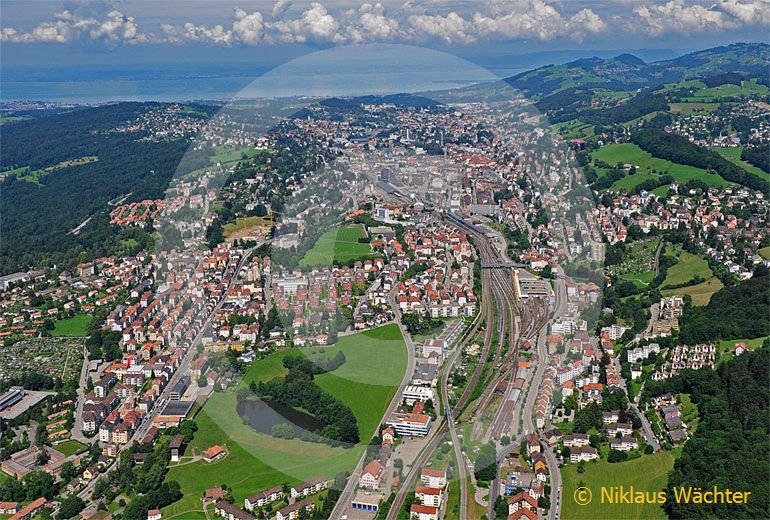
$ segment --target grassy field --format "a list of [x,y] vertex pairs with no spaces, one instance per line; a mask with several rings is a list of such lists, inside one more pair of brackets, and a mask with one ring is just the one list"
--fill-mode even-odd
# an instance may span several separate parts
[[33,183],[39,184],[41,179],[45,176],[56,171],[70,167],[79,166],[91,163],[98,162],[99,158],[96,156],[86,156],[70,160],[63,161],[55,165],[41,169],[33,170],[28,166],[17,168],[3,173],[10,175],[14,175],[18,178]]
[[52,336],[63,336],[70,337],[85,336],[87,333],[87,328],[93,318],[88,315],[77,315],[69,318],[58,320],[54,323],[54,329],[50,331]]
[[[712,295],[723,287],[722,282],[714,276],[706,260],[690,253],[681,250],[681,246],[674,247],[669,245],[666,250],[666,255],[677,255],[679,259],[678,263],[668,269],[667,276],[661,287],[661,292],[664,296],[679,295],[691,295],[694,305],[700,306],[708,304]],[[697,276],[705,280],[700,284],[674,289],[666,289],[666,287],[688,282]]]
[[211,164],[222,163],[228,163],[243,160],[244,155],[249,158],[259,155],[264,152],[263,151],[248,147],[243,147],[236,149],[232,149],[226,146],[218,146],[215,154],[210,159]]
[[202,510],[201,496],[206,489],[224,483],[231,487],[236,501],[241,503],[244,498],[267,487],[288,482],[294,483],[300,479],[291,477],[258,459],[237,442],[233,442],[228,433],[204,411],[195,418],[199,428],[187,449],[188,454],[194,449],[198,451],[215,444],[227,444],[228,456],[210,465],[202,461],[179,466],[171,466],[166,479],[178,481],[184,495],[183,499],[163,509],[164,517],[178,516],[188,518],[183,513]]
[[305,255],[299,264],[303,267],[318,266],[331,266],[334,262],[345,263],[352,259],[358,258],[371,253],[371,246],[366,243],[361,243],[357,240],[365,236],[363,225],[359,224],[332,229],[321,235],[315,244]]
[[565,139],[574,139],[590,137],[594,135],[593,125],[592,125],[576,119],[571,121],[551,125],[551,130],[556,132]]
[[765,337],[758,337],[760,338],[746,339],[740,339],[722,340],[717,344],[719,356],[718,364],[721,364],[734,357],[733,352],[737,343],[742,342],[748,345],[749,350],[753,350],[760,347],[767,338]]
[[[347,449],[293,439],[281,439],[259,433],[243,422],[236,411],[236,388],[226,392],[214,394],[196,418],[199,428],[192,443],[186,449],[186,456],[191,455],[214,444],[227,444],[228,456],[212,465],[201,461],[177,466],[172,465],[167,479],[180,481],[185,498],[165,509],[163,514],[170,517],[187,511],[200,510],[199,496],[207,488],[224,482],[233,487],[236,504],[249,495],[269,486],[302,481],[322,475],[332,478],[335,474],[353,468],[364,448],[363,444]],[[334,355],[338,351],[345,352],[346,362],[334,372],[320,375],[316,379],[319,385],[350,406],[357,418],[362,440],[367,441],[373,434],[387,406],[401,381],[407,362],[406,348],[397,325],[388,325],[374,330],[342,337],[334,346],[321,349],[313,348],[276,352],[252,364],[237,387],[247,386],[251,381],[266,381],[286,374],[282,361],[287,354],[301,352],[310,357]]]
[[67,456],[85,451],[88,447],[86,445],[74,439],[70,439],[56,445],[54,447],[56,450]]
[[681,393],[676,395],[681,408],[681,412],[682,414],[681,421],[687,425],[687,431],[692,435],[696,430],[699,418],[697,406],[693,403],[689,394]]
[[770,259],[770,246],[768,246],[758,250],[758,254],[763,258],[768,259]]
[[326,349],[324,356],[335,355],[338,350],[344,352],[347,362],[333,372],[319,375],[316,380],[321,387],[351,407],[358,420],[361,439],[369,439],[378,425],[383,413],[400,383],[405,371],[407,359],[407,353],[398,325],[392,324],[364,333],[341,337],[334,346]]
[[678,263],[668,269],[666,278],[661,287],[665,288],[670,285],[675,285],[687,282],[697,277],[707,280],[711,278],[713,274],[706,260],[683,250],[680,255]]
[[690,295],[694,306],[704,306],[708,304],[712,295],[724,287],[723,283],[717,278],[715,277],[700,284],[673,290],[662,290],[661,292],[663,296],[670,296],[676,294],[684,296],[685,295]]
[[627,273],[619,277],[623,280],[633,281],[635,285],[640,288],[648,286],[650,282],[654,279],[656,275],[654,271],[644,271],[646,272],[634,273]]
[[685,99],[689,101],[700,102],[713,102],[719,99],[729,97],[746,97],[769,92],[766,86],[759,84],[754,80],[742,81],[741,85],[729,84],[725,84],[714,87],[705,87],[698,90],[690,97]]
[[[656,454],[649,455],[623,462],[611,464],[604,460],[586,463],[584,474],[577,473],[577,464],[570,464],[561,470],[564,483],[563,493],[562,518],[566,520],[601,520],[642,519],[646,520],[666,518],[666,513],[656,504],[601,504],[601,486],[633,486],[636,491],[658,491],[663,489],[667,482],[667,474],[673,468],[674,458],[673,452],[663,451]],[[582,486],[588,487],[594,496],[592,502],[585,506],[578,505],[573,498],[575,490]]]
[[719,105],[719,103],[701,103],[694,102],[690,103],[673,103],[669,104],[669,110],[673,113],[682,113],[686,115],[691,115],[695,113],[706,113],[714,111]]
[[601,160],[611,165],[619,163],[636,165],[637,173],[633,175],[627,175],[613,184],[610,189],[620,191],[627,191],[632,190],[639,184],[650,179],[656,179],[663,175],[671,175],[678,183],[685,183],[692,179],[698,179],[712,186],[719,187],[728,186],[728,182],[718,175],[708,173],[702,169],[690,166],[673,163],[664,159],[656,158],[633,143],[622,143],[603,146],[592,154],[592,158]]
[[770,175],[759,168],[745,161],[741,160],[740,156],[743,150],[742,146],[738,147],[728,148],[718,147],[712,149],[723,157],[735,163],[743,169],[760,177],[766,179],[770,179]]

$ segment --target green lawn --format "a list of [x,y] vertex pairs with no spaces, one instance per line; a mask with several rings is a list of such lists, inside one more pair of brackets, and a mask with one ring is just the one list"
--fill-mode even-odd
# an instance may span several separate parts
[[70,439],[56,445],[54,447],[56,450],[67,456],[81,452],[87,449],[86,445],[74,439]]
[[646,272],[634,273],[627,273],[620,276],[621,279],[624,280],[632,281],[637,287],[642,288],[648,286],[649,284],[656,276],[654,271],[644,271]]
[[[649,455],[623,462],[611,464],[604,460],[590,462],[585,464],[585,473],[578,474],[576,464],[571,464],[561,469],[563,479],[562,518],[566,520],[601,520],[642,519],[646,520],[666,518],[666,514],[659,506],[652,504],[616,504],[602,503],[602,487],[617,486],[634,487],[635,491],[645,491],[650,492],[662,490],[666,485],[668,472],[673,468],[674,458],[672,452],[662,451],[656,454]],[[582,486],[588,487],[594,496],[592,502],[585,506],[578,505],[573,498],[575,490]]]
[[250,158],[258,155],[264,152],[250,147],[241,147],[235,150],[225,145],[217,147],[215,155],[213,155],[210,159],[211,164],[222,163],[227,163],[241,161],[244,155],[248,158]]
[[[365,447],[362,443],[350,449],[334,448],[324,444],[282,439],[259,433],[243,422],[236,412],[236,389],[214,394],[196,418],[199,428],[192,443],[186,449],[186,455],[191,455],[214,444],[227,444],[229,455],[213,465],[199,462],[178,466],[172,464],[167,479],[180,481],[185,498],[165,509],[163,513],[171,516],[200,508],[199,496],[207,488],[224,482],[233,487],[236,504],[248,495],[270,486],[301,481],[324,475],[331,478],[338,472],[352,469]],[[345,353],[346,363],[333,372],[316,377],[318,384],[350,406],[357,418],[362,440],[368,441],[378,426],[385,409],[399,385],[405,371],[407,358],[405,344],[396,325],[389,325],[374,330],[343,337],[332,347],[297,349],[276,352],[252,364],[237,387],[247,386],[251,381],[266,381],[287,373],[281,362],[288,353],[302,352],[309,357],[334,355],[339,349]]]
[[689,394],[681,393],[676,395],[681,408],[681,412],[682,414],[681,421],[687,425],[687,431],[692,435],[697,427],[699,418],[697,406],[693,403]]
[[[674,247],[669,245],[666,250],[667,255],[676,254],[679,258],[678,263],[668,269],[667,276],[661,286],[661,292],[664,296],[679,295],[690,295],[693,300],[693,305],[707,305],[712,295],[723,287],[722,282],[714,276],[706,260],[683,250],[678,246]],[[697,276],[704,279],[703,283],[676,289],[666,289],[667,286],[672,286],[692,280]]]
[[770,246],[768,246],[758,250],[758,254],[763,258],[768,259],[770,259]]
[[670,285],[676,285],[687,282],[697,277],[707,280],[711,278],[713,274],[706,260],[688,252],[684,251],[680,254],[678,263],[668,269],[666,278],[661,287],[665,288]]
[[592,158],[601,160],[613,166],[618,163],[637,165],[637,173],[633,175],[627,175],[613,184],[610,189],[618,191],[627,191],[631,190],[644,181],[651,179],[656,179],[663,175],[671,175],[678,183],[685,183],[692,179],[699,179],[711,186],[720,187],[728,186],[728,182],[718,175],[708,173],[702,169],[685,165],[673,163],[667,160],[654,157],[633,143],[622,143],[603,146],[592,154]]
[[708,304],[712,295],[724,287],[721,281],[718,278],[714,277],[704,282],[696,285],[673,290],[661,290],[661,294],[664,296],[670,296],[675,294],[684,296],[685,295],[690,295],[694,306],[703,306]]
[[392,324],[373,330],[340,338],[334,346],[327,349],[323,355],[335,355],[338,350],[344,352],[347,362],[333,372],[319,375],[316,379],[320,386],[351,407],[358,420],[361,439],[369,439],[379,424],[383,413],[393,396],[403,377],[407,360],[407,352],[398,325]]
[[176,467],[170,466],[166,479],[178,481],[184,495],[183,499],[163,509],[164,517],[180,516],[186,518],[182,513],[196,510],[201,511],[202,506],[200,498],[206,489],[224,483],[231,487],[237,503],[241,503],[244,498],[265,488],[285,482],[295,482],[301,479],[291,477],[265,463],[254,456],[237,442],[233,442],[226,431],[204,411],[195,418],[199,427],[194,439],[187,450],[206,448],[214,444],[227,444],[228,456],[212,464],[201,461]]
[[669,110],[673,113],[682,113],[686,115],[691,115],[695,113],[704,113],[711,112],[717,109],[720,103],[704,103],[692,102],[690,103],[669,103]]
[[714,87],[705,87],[693,93],[692,97],[685,99],[700,102],[713,102],[718,99],[728,97],[747,97],[759,94],[767,93],[768,89],[766,86],[757,83],[756,80],[745,80],[740,85],[730,84],[725,84]]
[[54,329],[50,331],[52,336],[66,336],[70,337],[87,335],[87,329],[92,319],[92,317],[88,315],[76,315],[71,318],[67,318],[55,321]]
[[368,243],[361,243],[357,241],[366,235],[362,224],[349,226],[332,229],[324,233],[300,261],[301,267],[322,266],[331,266],[334,262],[345,263],[351,260],[365,256],[373,251]]
[[742,342],[748,345],[749,350],[753,350],[760,347],[767,337],[758,337],[760,338],[746,339],[740,339],[720,340],[717,346],[719,355],[718,364],[721,364],[734,357],[733,352],[737,343]]
[[764,179],[770,179],[770,174],[755,166],[745,161],[741,160],[741,154],[743,150],[743,145],[738,147],[728,148],[718,147],[711,149],[718,153],[723,157],[735,163],[743,169]]
[[550,129],[557,132],[563,139],[574,139],[590,137],[594,135],[593,125],[575,119],[567,122],[554,124],[550,126]]

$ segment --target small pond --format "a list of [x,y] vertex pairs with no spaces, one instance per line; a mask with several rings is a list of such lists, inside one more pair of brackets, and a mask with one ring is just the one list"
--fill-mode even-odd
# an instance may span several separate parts
[[249,425],[257,431],[271,436],[273,426],[280,423],[288,423],[293,427],[296,435],[300,435],[303,430],[313,432],[321,429],[326,425],[313,416],[275,401],[266,399],[251,399],[242,401],[237,404],[237,412],[241,418],[246,419]]

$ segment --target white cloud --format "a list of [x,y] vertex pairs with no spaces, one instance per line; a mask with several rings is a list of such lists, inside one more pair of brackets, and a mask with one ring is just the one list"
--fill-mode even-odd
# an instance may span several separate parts
[[116,10],[110,11],[103,20],[99,21],[91,17],[85,18],[66,10],[54,15],[54,20],[42,22],[28,32],[21,32],[14,28],[4,28],[0,34],[0,41],[18,43],[68,43],[84,37],[112,45],[142,43],[148,42],[151,38],[146,34],[140,33],[135,19]]
[[292,5],[292,0],[277,0],[274,5],[272,9],[272,15],[274,19],[284,14],[288,8]]
[[198,25],[188,22],[181,26],[177,26],[166,24],[160,26],[166,37],[166,41],[173,43],[199,42],[217,45],[230,46],[233,42],[233,34],[231,30],[227,30],[221,25],[216,25],[212,27],[205,25]]
[[317,2],[312,2],[299,18],[268,23],[266,26],[274,32],[274,38],[280,41],[292,43],[319,42],[339,42],[344,39],[338,34],[339,24],[323,5]]
[[653,37],[666,33],[687,35],[712,31],[734,30],[742,27],[770,25],[770,0],[612,0],[612,9],[596,9],[602,2],[583,0],[579,6],[577,1],[553,0],[488,0],[484,3],[471,0],[404,0],[400,9],[388,14],[382,4],[369,1],[347,8],[330,11],[327,6],[339,6],[337,2],[312,2],[297,13],[287,14],[293,0],[275,0],[271,10],[249,12],[237,6],[227,23],[213,25],[191,20],[173,24],[163,23],[155,34],[142,32],[135,18],[114,9],[108,12],[98,9],[63,11],[27,30],[16,27],[3,27],[0,31],[0,41],[15,43],[92,41],[110,45],[145,43],[175,43],[198,42],[221,46],[273,44],[282,42],[299,43],[360,43],[389,41],[420,42],[438,41],[447,44],[466,44],[482,41],[501,41],[525,39],[551,40],[561,38],[583,41],[612,30],[621,39],[624,30]]
[[633,11],[635,16],[628,20],[626,26],[628,30],[644,32],[654,37],[667,32],[674,32],[686,35],[708,31],[719,31],[736,28],[741,25],[734,17],[726,16],[723,12],[697,4],[688,5],[682,0],[671,0],[663,4],[649,4],[636,7]]
[[401,35],[399,28],[400,24],[396,19],[387,16],[383,7],[380,3],[373,4],[365,3],[357,10],[350,10],[345,13],[344,28],[344,32],[343,36],[345,40],[354,43],[362,43],[374,41],[386,41],[391,40]]
[[120,11],[114,10],[107,15],[107,19],[100,23],[90,30],[90,34],[93,39],[104,41],[111,44],[117,44],[122,42],[137,43],[143,42],[147,40],[147,36],[139,33],[135,19],[131,17],[123,15]]
[[473,28],[471,23],[466,20],[456,12],[453,11],[445,16],[439,15],[414,15],[409,17],[408,21],[411,27],[410,33],[413,38],[419,41],[430,39],[436,39],[447,44],[461,43],[466,44],[476,41],[475,37],[471,32]]
[[608,29],[608,24],[598,15],[590,9],[584,8],[571,17],[567,25],[568,32],[571,38],[577,41],[582,41],[588,35],[595,35],[603,32]]
[[713,6],[729,14],[744,24],[749,25],[770,25],[770,1],[766,0],[750,0],[746,1],[732,0],[722,0]]
[[255,44],[261,42],[264,27],[262,15],[258,10],[250,14],[239,8],[235,8],[235,14],[236,20],[233,24],[232,31],[237,39],[242,42],[248,44]]
[[495,39],[509,39],[536,38],[542,40],[548,40],[560,35],[564,35],[566,24],[560,12],[551,5],[542,0],[529,0],[520,2],[500,3],[494,6],[491,16],[478,12],[474,13],[473,22],[481,37]]

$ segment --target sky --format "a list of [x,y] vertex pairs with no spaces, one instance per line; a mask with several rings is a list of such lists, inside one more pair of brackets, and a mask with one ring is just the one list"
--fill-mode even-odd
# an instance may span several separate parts
[[541,56],[540,62],[556,51],[593,52],[640,49],[654,59],[656,50],[687,51],[742,41],[767,41],[770,24],[770,0],[437,0],[406,0],[374,2],[331,0],[312,2],[293,0],[262,1],[258,0],[180,0],[160,1],[130,0],[97,1],[75,0],[3,0],[0,6],[0,64],[3,68],[31,66],[74,67],[81,65],[109,66],[153,63],[206,64],[249,62],[278,63],[316,50],[336,46],[369,43],[403,43],[441,49],[477,62],[492,61],[506,55]]

